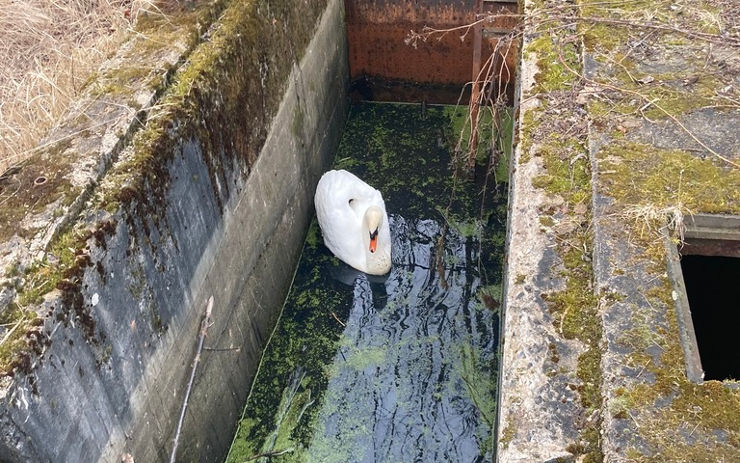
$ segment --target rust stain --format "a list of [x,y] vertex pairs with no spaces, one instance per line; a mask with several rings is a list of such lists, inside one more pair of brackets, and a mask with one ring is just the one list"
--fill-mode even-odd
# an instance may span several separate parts
[[681,255],[721,256],[736,257],[740,258],[740,241],[715,239],[710,239],[688,238],[679,250]]
[[[473,64],[473,35],[472,30],[462,38],[464,31],[450,32],[443,36],[437,36],[426,42],[418,41],[416,49],[404,42],[411,30],[421,31],[426,25],[440,30],[468,24],[474,20],[474,0],[453,1],[435,0],[345,0],[351,79],[356,79],[365,76],[383,79],[430,84],[462,86],[472,80]],[[506,56],[502,80],[506,82],[513,81],[517,50],[513,46]],[[497,39],[483,39],[482,57],[484,62],[493,52]],[[516,23],[515,18],[502,18],[499,24],[487,24],[486,27],[511,29]],[[516,4],[496,6],[498,11],[516,13]]]
[[395,24],[400,22],[423,23],[433,20],[438,25],[458,25],[467,23],[472,21],[474,0],[454,1],[380,0],[345,0],[347,22],[380,24],[385,23]]

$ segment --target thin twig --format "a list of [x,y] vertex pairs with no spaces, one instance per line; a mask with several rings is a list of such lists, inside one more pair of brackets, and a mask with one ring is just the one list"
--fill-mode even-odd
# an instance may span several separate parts
[[236,352],[240,351],[240,347],[224,348],[220,348],[204,347],[203,350],[206,351],[217,352],[232,351],[236,351]]
[[22,316],[20,320],[18,320],[13,328],[8,331],[0,342],[0,346],[5,343],[21,324],[26,316]]
[[334,312],[330,312],[331,316],[343,327],[346,327],[346,324],[340,320]]
[[705,144],[691,131],[672,114],[657,103],[656,100],[651,100],[640,92],[589,79],[571,67],[562,56],[562,53],[558,53],[559,62],[571,73],[589,84],[623,93],[631,94],[637,96],[641,99],[646,102],[644,108],[648,107],[652,105],[668,117],[703,148],[714,156],[732,166],[740,169],[740,165],[723,156]]
[[184,400],[174,440],[172,452],[171,451],[170,463],[175,463],[176,459],[176,454],[183,423],[196,371],[198,366],[203,345],[207,330],[210,325],[210,320],[213,304],[213,296],[211,296],[208,301],[204,317],[201,323],[200,336],[199,343],[193,363],[193,365]]

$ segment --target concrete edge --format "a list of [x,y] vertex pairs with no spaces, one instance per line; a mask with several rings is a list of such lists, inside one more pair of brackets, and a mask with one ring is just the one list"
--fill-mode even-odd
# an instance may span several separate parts
[[[196,331],[199,317],[189,307],[199,308],[203,282],[210,281],[209,287],[223,289],[223,279],[213,275],[213,257],[219,237],[239,235],[251,221],[240,219],[237,224],[228,226],[212,221],[204,223],[201,236],[208,237],[203,249],[195,247],[200,256],[211,255],[207,260],[196,259],[197,268],[184,266],[194,272],[186,281],[175,275],[175,282],[183,291],[177,303],[185,306],[166,309],[173,315],[172,310],[188,309],[186,314],[173,317],[162,312],[147,320],[133,319],[150,326],[151,331],[142,338],[147,344],[159,345],[155,350],[138,346],[127,352],[127,343],[133,342],[124,335],[129,323],[115,315],[116,311],[97,301],[114,301],[140,309],[148,300],[163,304],[168,296],[146,288],[142,299],[135,294],[117,294],[104,298],[104,294],[112,285],[106,285],[107,277],[92,268],[81,273],[85,288],[78,297],[88,308],[83,311],[97,321],[90,337],[83,334],[83,328],[48,319],[45,328],[57,341],[44,348],[42,355],[45,361],[31,365],[35,373],[27,376],[18,375],[15,380],[3,379],[3,416],[12,417],[12,422],[2,421],[3,442],[0,458],[14,445],[19,452],[10,457],[22,461],[92,461],[88,457],[102,451],[101,461],[119,461],[122,450],[133,437],[125,429],[132,430],[140,436],[131,452],[140,456],[137,461],[165,460],[162,445],[173,428],[169,418],[163,418],[158,410],[162,403],[177,405],[170,392],[183,382],[183,370],[165,373],[165,366],[177,357],[186,365],[192,357],[192,347],[188,344],[176,346],[181,333],[186,340]],[[307,46],[303,61],[325,62],[317,71],[331,78],[317,80],[328,83],[329,88],[313,86],[314,75],[304,82],[300,68],[293,69],[279,88],[281,100],[285,86],[293,90],[292,109],[275,108],[274,113],[289,119],[278,125],[283,133],[279,136],[266,132],[266,140],[291,143],[292,149],[281,149],[278,153],[301,153],[306,162],[324,162],[310,168],[292,182],[302,193],[294,192],[297,198],[311,198],[315,182],[330,160],[346,114],[346,45],[346,40],[331,40],[330,53],[311,45]],[[298,259],[294,251],[286,252],[282,246],[269,246],[272,233],[284,234],[290,231],[299,249],[312,204],[301,202],[281,213],[264,215],[278,228],[261,230],[257,241],[268,240],[250,248],[253,257],[238,262],[254,271],[261,263],[282,262],[273,270],[289,277],[269,292],[259,278],[252,276],[233,286],[234,298],[218,306],[236,310],[240,319],[236,325],[241,336],[255,336],[244,350],[244,367],[247,374],[238,380],[228,382],[231,389],[231,413],[238,409],[251,379],[250,368],[255,368],[261,347],[278,312],[264,302],[279,300],[278,311],[292,273],[291,258]],[[154,209],[141,200],[148,195],[144,190],[130,201],[119,203],[113,212],[88,207],[75,229],[104,226],[102,236],[85,238],[87,259],[104,264],[105,272],[118,279],[124,293],[138,284],[135,271],[120,253],[130,247],[130,238],[136,243],[149,242],[149,247],[137,252],[145,266],[160,259],[171,259],[178,254],[177,243],[182,237],[160,227]],[[195,193],[214,195],[210,212],[238,209],[248,210],[256,204],[267,205],[261,200],[277,193],[270,178],[253,175],[259,164],[269,162],[270,156],[255,155],[257,163],[239,167],[237,160],[224,160],[215,173],[210,159],[200,159],[192,145],[193,139],[180,139],[170,147],[180,153],[168,159],[176,164],[184,162],[198,171],[208,188],[197,187]],[[48,445],[56,453],[28,450],[33,427],[53,426],[61,420],[75,425]],[[189,439],[193,447],[183,450],[184,454],[209,455],[215,449],[223,449],[225,420],[230,414],[216,415],[218,435],[212,434],[208,445],[201,445],[197,438]],[[65,289],[48,294],[41,310],[53,313],[65,304]],[[54,400],[54,382],[66,397],[83,401],[72,408],[55,409],[48,404]],[[333,34],[343,30],[341,19],[341,1],[332,0]],[[199,403],[211,405],[222,398],[210,389],[194,393]],[[80,366],[80,378],[64,360],[69,355],[86,359]],[[128,148],[115,165],[124,166],[136,156],[136,150]],[[154,378],[161,386],[131,383],[129,376],[136,378]],[[109,190],[120,187],[119,178],[101,181]],[[318,123],[334,127],[331,133],[313,130],[312,124]],[[99,447],[100,429],[106,429],[109,441],[103,448]],[[204,426],[197,414],[189,413],[190,426]],[[166,212],[161,218],[171,225],[180,220]],[[227,199],[239,195],[245,200],[243,207]],[[243,290],[253,299],[245,306],[236,303],[244,298]],[[152,368],[141,363],[141,355],[152,358]],[[255,320],[244,319],[244,313],[257,310]],[[332,103],[311,105],[310,100],[319,98]],[[132,351],[140,359],[132,364],[127,357]],[[125,384],[110,388],[112,383],[126,377]],[[161,332],[156,323],[167,323],[166,331]],[[289,202],[281,198],[276,204],[284,208]],[[161,277],[153,278],[153,286],[163,283]],[[58,371],[65,371],[62,383],[58,382]],[[253,198],[243,196],[250,189],[256,193]],[[237,421],[231,419],[227,426],[233,429]],[[97,193],[92,204],[101,205]],[[129,176],[137,177],[136,171],[127,171]],[[311,34],[314,23],[305,29]],[[275,124],[271,116],[268,122],[274,128]],[[140,397],[134,402],[128,394]],[[240,253],[231,253],[231,261]],[[59,351],[59,345],[70,346]],[[179,184],[171,181],[170,188]],[[143,206],[145,215],[139,215]],[[323,153],[315,158],[315,152]]]
[[[144,33],[138,32],[121,47],[115,56],[104,63],[96,74],[90,78],[77,102],[70,108],[64,121],[43,140],[32,157],[0,174],[0,198],[7,212],[17,208],[23,212],[7,215],[0,225],[0,282],[0,314],[8,306],[24,283],[19,276],[31,266],[33,260],[43,259],[50,244],[60,232],[75,221],[92,196],[97,186],[146,120],[176,71],[196,46],[208,36],[201,31],[212,23],[225,7],[227,0],[219,0],[171,15],[166,25],[149,26]],[[44,176],[46,183],[41,186],[35,185],[33,180]],[[136,75],[128,75],[127,70],[142,68]],[[156,33],[172,39],[165,41],[157,40]]]

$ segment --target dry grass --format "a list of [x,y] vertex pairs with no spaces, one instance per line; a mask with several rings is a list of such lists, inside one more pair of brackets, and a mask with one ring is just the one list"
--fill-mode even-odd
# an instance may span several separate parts
[[685,216],[693,214],[680,203],[677,205],[665,207],[659,207],[653,204],[626,207],[618,216],[622,221],[630,223],[636,223],[639,234],[643,237],[653,233],[658,239],[662,238],[660,228],[665,226],[672,237],[682,243],[684,242],[685,222]]
[[0,0],[0,29],[2,36],[0,43],[0,174],[9,167],[26,159],[40,142],[55,126],[81,92],[85,80],[111,55],[127,36],[140,11],[158,11],[154,0]]

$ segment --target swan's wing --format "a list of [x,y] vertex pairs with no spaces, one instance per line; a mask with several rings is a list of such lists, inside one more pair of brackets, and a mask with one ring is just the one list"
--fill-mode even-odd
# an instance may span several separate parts
[[356,197],[355,193],[358,189],[358,182],[365,184],[353,175],[345,171],[329,171],[323,175],[318,184],[315,196],[315,204],[317,216],[322,232],[326,246],[338,257],[353,266],[359,265],[358,260],[362,254],[362,242],[354,238],[361,235],[362,218],[358,217],[349,202]]
[[344,170],[336,170],[327,172],[323,175],[318,184],[315,199],[315,203],[325,205],[333,209],[346,211],[345,207],[349,207],[361,221],[364,214],[365,209],[372,204],[378,204],[378,200],[382,205],[382,197],[380,193],[372,187],[354,175]]

